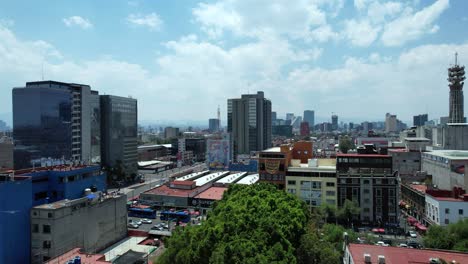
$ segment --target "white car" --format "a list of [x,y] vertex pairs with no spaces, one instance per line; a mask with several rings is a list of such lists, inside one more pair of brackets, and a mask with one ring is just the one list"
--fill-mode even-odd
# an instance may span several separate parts
[[140,221],[143,223],[146,224],[152,224],[152,220],[146,219],[144,219]]
[[138,221],[133,221],[133,223],[139,226],[142,225],[142,221],[140,220],[136,220]]
[[403,243],[402,243],[398,245],[398,247],[407,248],[408,248],[408,245]]
[[378,241],[375,245],[379,246],[383,246],[388,247],[389,245],[382,241]]
[[414,231],[410,231],[409,233],[411,238],[417,238],[417,233]]

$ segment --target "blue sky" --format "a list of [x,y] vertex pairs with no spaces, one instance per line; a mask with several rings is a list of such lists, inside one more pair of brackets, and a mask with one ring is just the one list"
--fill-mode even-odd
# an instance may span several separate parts
[[129,95],[139,100],[139,119],[148,121],[167,120],[205,120],[215,116],[217,105],[221,105],[223,120],[226,112],[226,99],[261,90],[272,100],[273,108],[281,118],[288,111],[300,116],[305,109],[315,110],[319,120],[327,118],[334,112],[346,121],[383,120],[386,112],[396,113],[401,120],[411,120],[412,115],[428,112],[431,119],[447,115],[448,109],[447,67],[453,62],[453,54],[458,51],[460,63],[468,64],[468,1],[446,0],[383,1],[373,0],[303,0],[293,1],[279,0],[243,1],[228,0],[210,1],[58,1],[0,1],[0,119],[11,120],[11,87],[23,86],[26,81],[40,80],[43,64],[45,79],[89,84],[102,94]]

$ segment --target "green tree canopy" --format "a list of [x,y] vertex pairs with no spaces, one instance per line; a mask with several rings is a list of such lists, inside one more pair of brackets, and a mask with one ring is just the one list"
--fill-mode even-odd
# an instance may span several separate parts
[[338,209],[337,214],[338,219],[339,219],[344,222],[346,222],[348,226],[352,223],[353,219],[358,216],[360,212],[360,208],[357,202],[346,199],[342,207]]
[[455,250],[464,252],[468,252],[468,219],[464,219],[456,223],[450,224],[445,227],[434,225],[429,228],[427,233],[424,237],[424,246],[428,248],[444,249],[449,250]]
[[296,250],[299,246],[301,237],[305,232],[308,219],[308,210],[304,203],[294,196],[283,191],[277,190],[274,186],[266,184],[258,184],[250,186],[231,185],[221,201],[217,203],[205,222],[200,226],[189,226],[184,229],[177,229],[166,243],[167,249],[159,259],[157,263],[250,263],[254,264],[263,263],[297,263]]
[[354,144],[351,139],[351,138],[347,136],[342,136],[339,142],[339,150],[343,153],[348,153],[349,150],[355,148]]

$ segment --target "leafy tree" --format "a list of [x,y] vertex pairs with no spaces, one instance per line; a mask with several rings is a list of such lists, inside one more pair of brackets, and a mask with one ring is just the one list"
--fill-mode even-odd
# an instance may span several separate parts
[[324,203],[326,204],[322,204],[319,209],[321,214],[323,218],[325,223],[327,223],[334,220],[336,221],[337,219],[337,208],[333,205],[328,204]]
[[265,184],[258,184],[249,186],[231,185],[220,202],[219,201],[205,222],[200,226],[189,226],[184,229],[178,229],[166,243],[167,249],[158,260],[158,263],[250,263],[254,264],[263,263],[297,263],[296,250],[299,246],[301,237],[305,232],[308,219],[308,210],[304,203],[294,196],[276,189],[273,185]]
[[357,202],[346,199],[342,207],[338,209],[337,214],[338,219],[342,221],[346,222],[347,226],[348,226],[352,223],[354,218],[359,215],[360,211],[360,209],[357,203]]
[[424,237],[424,246],[430,248],[463,251],[461,252],[468,252],[468,219],[465,219],[449,225],[445,227],[434,225],[429,228],[426,235]]
[[343,153],[348,153],[349,150],[355,148],[354,144],[351,139],[350,137],[346,136],[343,137],[342,136],[339,142],[339,150]]

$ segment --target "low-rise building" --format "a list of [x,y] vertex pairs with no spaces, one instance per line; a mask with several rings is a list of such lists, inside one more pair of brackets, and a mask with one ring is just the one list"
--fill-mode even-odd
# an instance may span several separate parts
[[414,217],[418,221],[427,225],[424,219],[426,214],[425,207],[426,209],[426,202],[425,198],[427,187],[427,185],[423,184],[417,184],[401,183],[401,200],[402,200],[400,205],[403,206],[410,216]]
[[455,187],[461,187],[466,190],[468,189],[468,176],[466,168],[468,164],[468,151],[452,150],[434,150],[434,151],[422,153],[422,171],[426,172],[428,176],[432,178],[432,184],[441,189],[450,190]]
[[428,224],[434,225],[445,226],[452,223],[455,223],[461,220],[468,218],[468,195],[463,193],[465,192],[459,188],[454,188],[454,191],[427,190],[425,195],[426,209],[426,215],[425,219]]
[[343,259],[343,264],[365,264],[374,263],[383,264],[387,263],[391,264],[395,263],[402,264],[425,263],[431,264],[434,263],[443,263],[438,260],[444,259],[448,263],[468,263],[468,254],[460,252],[436,250],[421,249],[394,247],[387,247],[374,245],[360,244],[351,244],[346,245],[345,251]]
[[53,203],[40,205],[31,209],[31,263],[40,263],[63,254],[71,249],[79,247],[90,253],[95,253],[124,238],[127,234],[127,219],[126,196],[118,194],[105,195],[100,192],[86,194],[85,197],[73,200],[63,200]]
[[308,163],[299,163],[298,160],[292,160],[292,164],[287,169],[285,183],[286,181],[286,191],[295,195],[306,202],[311,207],[317,207],[324,203],[337,206],[337,193],[336,188],[337,184],[336,177],[336,159],[310,159]]

